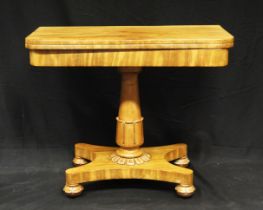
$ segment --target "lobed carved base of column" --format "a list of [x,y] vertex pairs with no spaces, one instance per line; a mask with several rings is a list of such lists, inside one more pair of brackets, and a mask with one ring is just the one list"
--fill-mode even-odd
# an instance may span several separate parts
[[[178,144],[156,147],[145,147],[141,148],[143,152],[148,159],[140,164],[118,164],[112,161],[116,154],[117,147],[113,147],[99,146],[81,143],[75,145],[75,154],[74,163],[79,166],[72,168],[66,170],[66,184],[64,188],[66,195],[73,197],[80,195],[83,190],[82,183],[101,180],[122,179],[138,179],[153,180],[171,182],[177,184],[175,190],[180,197],[189,197],[194,193],[195,189],[193,182],[193,170],[173,164],[169,161],[179,160],[181,158],[187,158],[187,144]],[[186,166],[183,163],[182,166]]]
[[116,153],[114,151],[111,156],[111,160],[115,163],[123,165],[130,165],[130,166],[143,164],[144,163],[150,160],[151,156],[147,153],[143,152],[142,155],[141,155],[137,157],[131,158],[127,158],[120,156]]

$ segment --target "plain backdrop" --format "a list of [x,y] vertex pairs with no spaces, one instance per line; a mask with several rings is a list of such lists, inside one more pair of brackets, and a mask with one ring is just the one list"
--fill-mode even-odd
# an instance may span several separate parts
[[[254,209],[263,209],[263,79],[263,17],[261,1],[229,0],[135,0],[131,1],[121,0],[9,0],[1,0],[0,5],[0,171],[0,209],[79,209],[99,210],[106,209],[122,210],[131,209],[196,209],[201,210],[224,209],[239,210]],[[235,46],[230,51],[229,66],[222,68],[145,68],[140,75],[140,91],[145,133],[145,146],[162,145],[183,142],[189,144],[189,155],[192,161],[191,166],[195,171],[196,194],[190,199],[179,199],[173,190],[175,184],[136,180],[105,181],[86,184],[83,196],[75,199],[66,198],[61,191],[64,184],[64,170],[70,167],[73,154],[73,145],[77,142],[85,142],[102,145],[115,145],[115,119],[117,115],[119,102],[120,76],[115,68],[43,68],[29,66],[28,50],[24,49],[24,38],[39,26],[120,25],[182,25],[185,24],[219,24],[235,36]]]

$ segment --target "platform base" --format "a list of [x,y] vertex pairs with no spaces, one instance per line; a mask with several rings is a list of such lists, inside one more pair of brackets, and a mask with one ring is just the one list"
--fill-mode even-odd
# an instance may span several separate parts
[[[195,189],[193,185],[193,170],[170,163],[172,161],[187,157],[187,144],[178,144],[156,147],[148,147],[142,148],[144,152],[150,155],[151,159],[148,161],[138,165],[126,165],[118,164],[112,161],[112,156],[118,147],[111,147],[99,146],[81,143],[75,144],[75,157],[82,160],[80,162],[84,164],[76,164],[78,167],[71,168],[66,170],[66,184],[63,191],[69,196],[79,196],[83,190],[80,184],[83,183],[93,181],[117,179],[141,179],[163,181],[175,183],[179,185],[175,189],[178,195],[184,197],[189,197],[194,193]],[[89,160],[86,165],[84,160]]]

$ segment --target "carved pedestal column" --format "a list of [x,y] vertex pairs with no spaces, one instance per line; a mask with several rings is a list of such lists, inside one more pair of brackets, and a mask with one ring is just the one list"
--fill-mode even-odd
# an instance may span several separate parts
[[131,165],[141,164],[149,160],[150,160],[150,155],[144,152],[140,147],[144,143],[143,126],[143,118],[141,114],[138,83],[138,75],[142,68],[133,68],[119,68],[121,75],[121,92],[119,112],[118,117],[116,117],[117,122],[116,131],[116,142],[120,147],[113,153],[111,157],[113,162],[120,164]]

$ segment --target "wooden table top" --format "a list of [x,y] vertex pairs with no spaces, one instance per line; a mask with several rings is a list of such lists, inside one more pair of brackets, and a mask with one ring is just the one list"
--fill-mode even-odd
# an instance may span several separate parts
[[168,49],[211,48],[228,48],[233,46],[234,37],[219,25],[181,25],[175,26],[169,25],[171,26],[97,26],[63,27],[40,27],[28,36],[26,38],[26,48],[33,49]]
[[36,30],[26,37],[25,44],[30,51],[30,64],[36,66],[82,66],[86,67],[91,66],[128,67],[159,66],[183,66],[187,67],[194,66],[226,66],[228,63],[228,48],[233,46],[234,37],[219,25],[181,25],[177,26],[103,26],[61,27],[40,27]]

